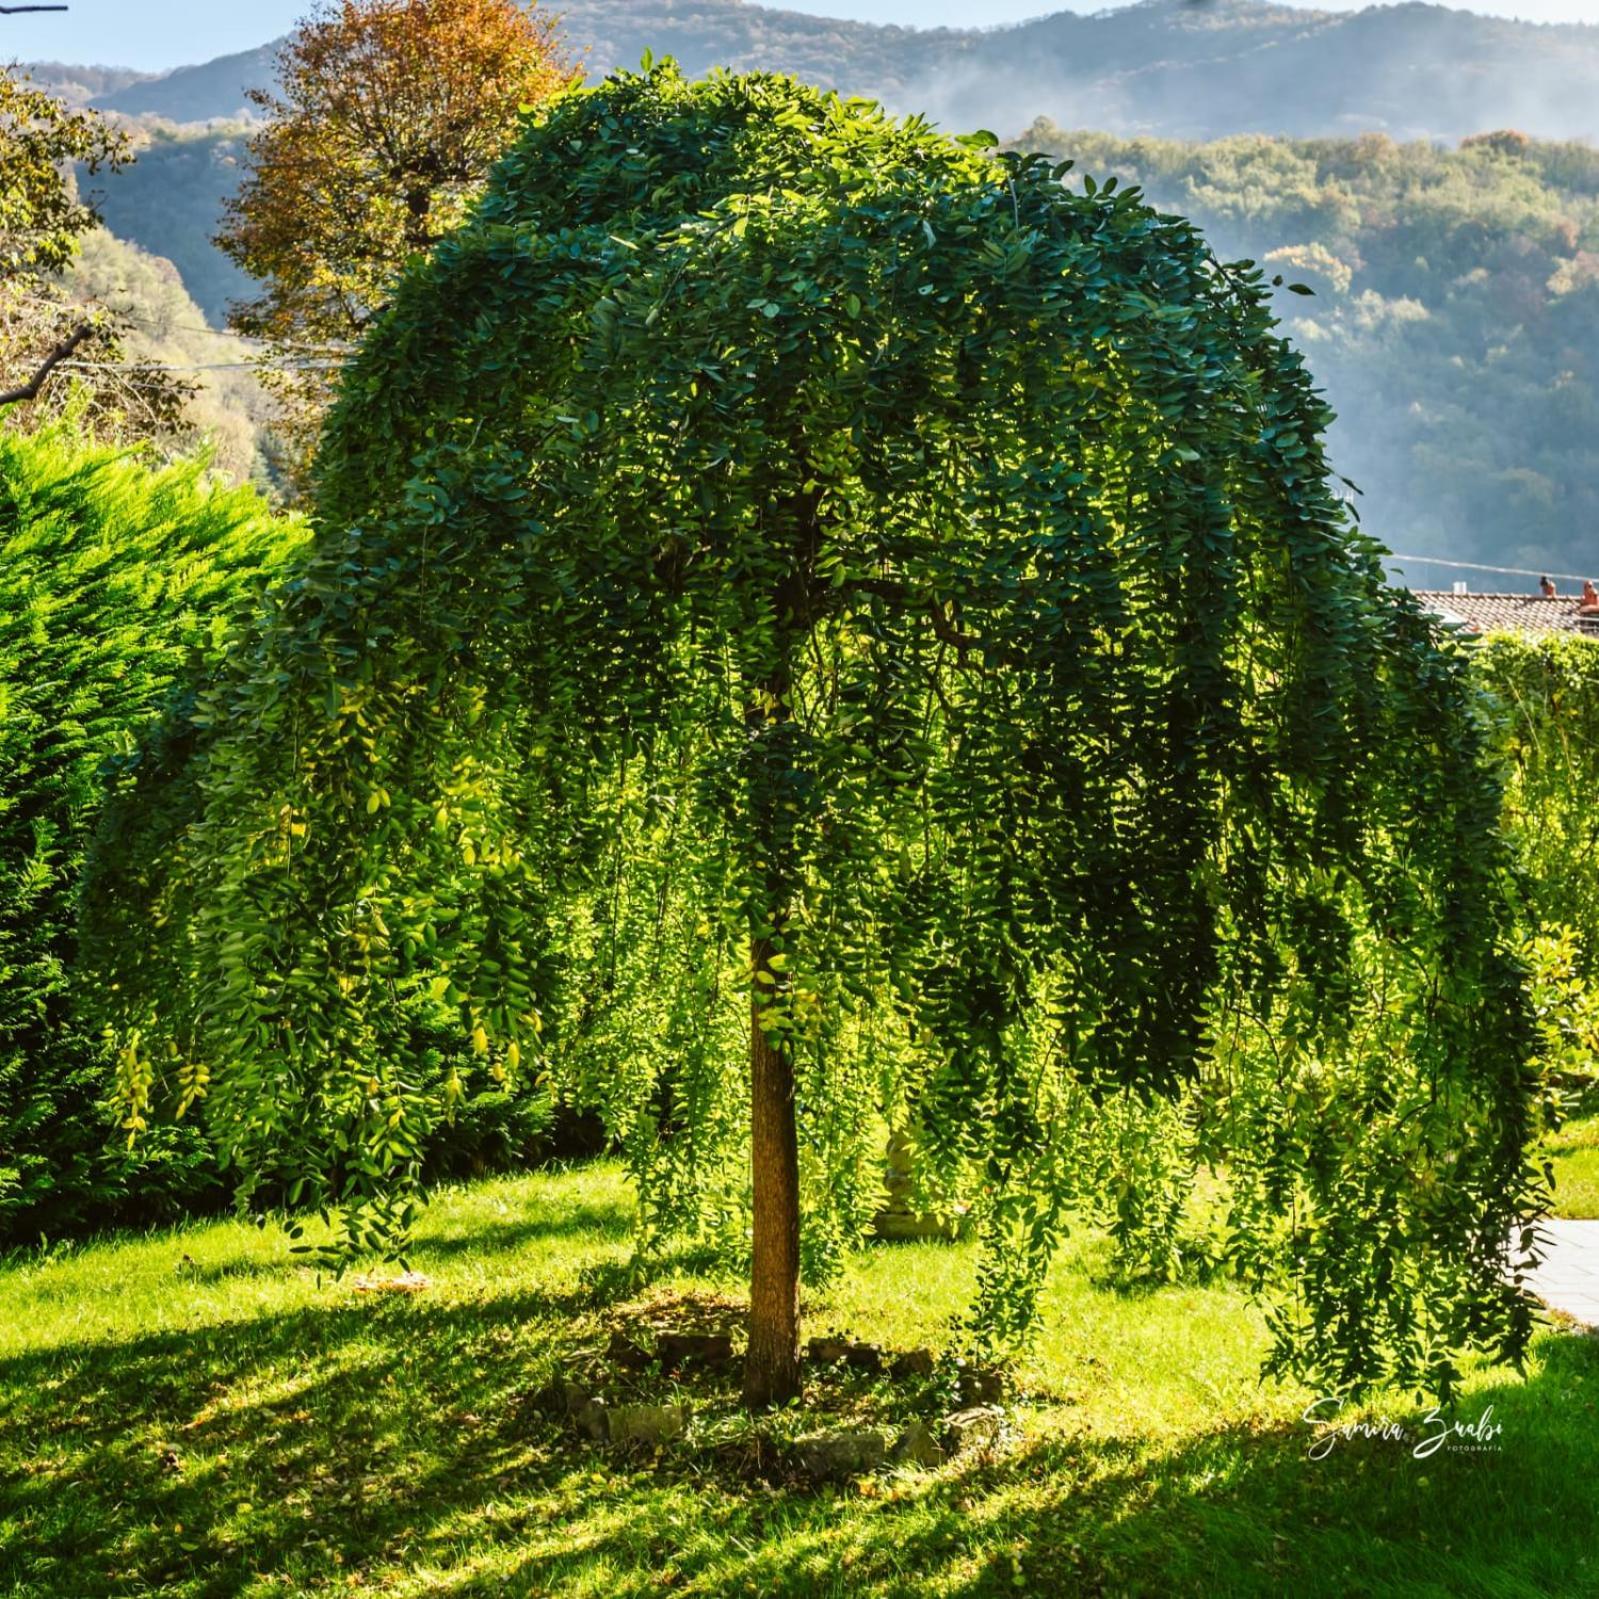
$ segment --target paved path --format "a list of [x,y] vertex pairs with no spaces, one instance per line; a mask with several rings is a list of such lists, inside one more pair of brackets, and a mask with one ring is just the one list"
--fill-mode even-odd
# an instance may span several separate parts
[[1599,1221],[1586,1221],[1550,1219],[1540,1225],[1548,1241],[1546,1257],[1538,1269],[1528,1275],[1528,1285],[1533,1293],[1552,1309],[1562,1311],[1591,1328],[1599,1328]]

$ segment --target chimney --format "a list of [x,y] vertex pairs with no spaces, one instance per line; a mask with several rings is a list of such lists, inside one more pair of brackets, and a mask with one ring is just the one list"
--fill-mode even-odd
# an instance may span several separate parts
[[1584,580],[1582,594],[1578,609],[1578,614],[1585,615],[1599,615],[1599,590],[1596,590],[1592,580]]
[[1468,586],[1466,581],[1462,580],[1455,580],[1453,583],[1453,593],[1457,595],[1464,595],[1468,593]]
[[1558,594],[1557,586],[1546,574],[1540,580],[1540,588],[1542,595],[1546,598],[1555,598]]

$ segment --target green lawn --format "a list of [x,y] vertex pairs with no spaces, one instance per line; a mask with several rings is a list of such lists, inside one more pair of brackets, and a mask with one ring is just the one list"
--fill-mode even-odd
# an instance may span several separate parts
[[[1088,1595],[1599,1595],[1599,1340],[1552,1333],[1540,1337],[1527,1377],[1477,1377],[1461,1417],[1493,1407],[1497,1452],[1448,1452],[1419,1463],[1402,1444],[1366,1439],[1339,1443],[1324,1461],[1307,1458],[1306,1394],[1256,1381],[1264,1334],[1257,1314],[1228,1286],[1123,1295],[1095,1286],[1103,1254],[1093,1239],[1065,1252],[1050,1286],[1044,1332],[1024,1375],[1013,1443],[999,1454],[817,1490],[753,1474],[754,1442],[724,1383],[697,1390],[690,1435],[655,1456],[626,1461],[580,1441],[531,1398],[642,1302],[658,1315],[696,1295],[711,1311],[737,1284],[678,1273],[630,1279],[627,1190],[611,1164],[448,1191],[427,1214],[414,1264],[432,1283],[419,1295],[362,1294],[297,1265],[280,1234],[225,1222],[0,1266],[0,1594],[35,1595],[499,1594]],[[813,1331],[836,1327],[896,1348],[938,1343],[968,1300],[971,1248],[927,1244],[873,1249],[808,1313]],[[860,1378],[852,1389],[818,1387],[815,1404],[862,1414],[903,1415],[917,1396]],[[818,1424],[810,1412],[768,1424],[780,1434]],[[1377,1410],[1415,1422],[1421,1413],[1397,1398]]]
[[1571,1120],[1545,1140],[1545,1149],[1555,1168],[1556,1183],[1554,1213],[1560,1216],[1575,1219],[1599,1219],[1599,1114]]

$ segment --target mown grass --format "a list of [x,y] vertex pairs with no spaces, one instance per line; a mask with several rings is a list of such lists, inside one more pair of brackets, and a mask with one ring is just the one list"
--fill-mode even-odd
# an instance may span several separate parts
[[[531,1401],[639,1297],[737,1292],[737,1285],[667,1267],[645,1285],[630,1276],[629,1201],[618,1169],[605,1164],[448,1191],[427,1212],[414,1264],[432,1283],[417,1296],[361,1294],[299,1265],[279,1233],[223,1222],[0,1266],[0,1593],[16,1595],[547,1594],[977,1595],[1000,1594],[1598,1595],[1599,1340],[1553,1332],[1540,1336],[1526,1377],[1479,1373],[1459,1414],[1473,1420],[1491,1404],[1496,1449],[1415,1459],[1401,1443],[1354,1438],[1311,1460],[1303,1391],[1256,1379],[1265,1336],[1258,1314],[1228,1285],[1125,1294],[1100,1285],[1103,1249],[1092,1237],[1067,1247],[1050,1283],[1043,1336],[1023,1372],[1014,1443],[1000,1453],[819,1490],[764,1481],[733,1466],[707,1440],[743,1423],[707,1404],[684,1440],[646,1458],[622,1458],[585,1442]],[[929,1244],[876,1248],[807,1310],[813,1328],[835,1327],[896,1348],[941,1343],[967,1302],[974,1265],[970,1247]],[[1420,1411],[1396,1397],[1373,1410],[1419,1426]]]
[[1545,1140],[1545,1152],[1555,1170],[1554,1214],[1573,1219],[1599,1219],[1599,1113],[1572,1119]]

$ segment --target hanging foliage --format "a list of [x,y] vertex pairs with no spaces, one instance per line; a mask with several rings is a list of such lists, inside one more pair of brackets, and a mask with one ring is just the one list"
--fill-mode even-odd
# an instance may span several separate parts
[[1487,638],[1472,652],[1476,674],[1493,697],[1495,742],[1507,766],[1505,824],[1524,868],[1524,885],[1529,901],[1528,920],[1543,928],[1568,928],[1582,946],[1582,974],[1591,980],[1599,976],[1599,812],[1592,800],[1599,787],[1599,640],[1578,635],[1533,639],[1501,633]]
[[[1109,185],[1072,192],[1043,158],[1002,158],[776,76],[682,78],[650,64],[532,115],[471,222],[407,272],[347,379],[321,452],[320,533],[203,711],[213,736],[184,784],[135,796],[148,846],[119,894],[124,1093],[135,1116],[160,1092],[207,1093],[213,1124],[241,1162],[291,1148],[307,1199],[334,1214],[346,1243],[394,1242],[412,1215],[417,1142],[463,1088],[424,1092],[406,1046],[410,997],[452,1007],[485,1072],[602,1107],[638,1178],[647,1234],[692,1231],[753,1254],[750,1398],[794,1388],[794,1268],[825,1274],[868,1225],[888,1127],[912,1129],[928,1204],[973,1206],[985,1248],[972,1334],[992,1346],[1024,1335],[1048,1261],[1072,1215],[1109,1215],[1130,1256],[1166,1261],[1198,1165],[1224,1170],[1231,1256],[1275,1298],[1276,1363],[1343,1390],[1391,1379],[1448,1391],[1462,1349],[1519,1358],[1530,1305],[1504,1273],[1506,1237],[1539,1203],[1530,1162],[1531,1031],[1507,931],[1498,802],[1463,656],[1396,590],[1326,479],[1324,403],[1273,322],[1259,271],[1217,263],[1192,227]],[[126,930],[144,905],[161,929],[156,952]]]

